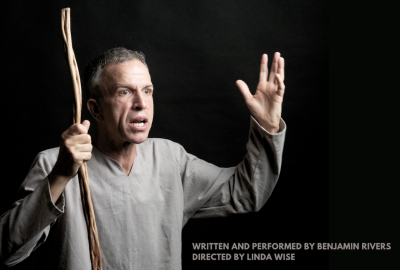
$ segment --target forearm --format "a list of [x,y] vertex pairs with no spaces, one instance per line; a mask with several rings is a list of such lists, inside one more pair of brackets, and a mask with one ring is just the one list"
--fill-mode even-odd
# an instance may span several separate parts
[[24,199],[18,201],[14,204],[14,208],[3,215],[0,220],[0,251],[1,261],[5,264],[9,266],[16,264],[28,257],[31,252],[46,239],[50,229],[50,225],[63,213],[64,204],[64,200],[60,200],[57,206],[52,202],[48,180],[44,178],[31,194],[27,195]]
[[254,119],[252,119],[249,140],[246,146],[248,151],[243,161],[236,167],[235,178],[236,183],[234,187],[242,187],[239,191],[242,203],[249,204],[246,208],[251,211],[258,211],[263,206],[270,196],[278,180],[280,173],[282,160],[283,148],[286,130],[283,120],[281,120],[276,134],[272,134],[266,130]]
[[270,134],[266,131],[252,118],[250,131],[249,140],[246,146],[248,151],[242,162],[235,167],[229,168],[220,168],[208,163],[192,157],[184,155],[189,157],[181,168],[183,168],[183,183],[185,199],[185,218],[205,218],[210,217],[225,216],[236,213],[244,213],[254,211],[258,211],[264,204],[271,194],[279,177],[285,135],[286,129],[283,120],[280,126],[280,132],[276,134]]
[[277,123],[273,125],[272,124],[266,121],[257,121],[260,125],[266,131],[270,134],[276,134],[283,130],[281,129],[280,125],[280,122]]
[[50,188],[50,193],[52,201],[55,204],[60,197],[65,188],[68,183],[70,179],[69,177],[61,176],[52,172],[48,175],[48,179]]

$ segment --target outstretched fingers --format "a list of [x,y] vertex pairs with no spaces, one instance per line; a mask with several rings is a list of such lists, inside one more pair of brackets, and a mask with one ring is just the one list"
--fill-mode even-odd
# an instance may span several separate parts
[[246,103],[247,104],[251,103],[253,96],[250,91],[246,83],[241,80],[237,80],[236,83],[236,84],[241,92],[243,96]]
[[281,74],[277,73],[275,76],[275,78],[278,84],[277,94],[282,97],[283,97],[285,89],[285,86],[283,80],[283,76]]
[[269,76],[269,80],[267,81],[274,82],[275,78],[275,76],[278,72],[278,64],[280,57],[280,53],[278,52],[277,51],[274,55],[272,64],[271,69],[270,75]]
[[284,80],[284,58],[280,57],[279,59],[278,66],[278,74],[280,74],[282,78],[283,82]]
[[259,81],[267,81],[268,73],[268,58],[267,54],[263,54],[262,57],[261,61],[260,72]]

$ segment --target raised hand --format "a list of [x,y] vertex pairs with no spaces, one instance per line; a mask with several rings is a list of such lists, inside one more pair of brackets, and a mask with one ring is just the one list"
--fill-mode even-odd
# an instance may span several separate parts
[[61,194],[69,180],[73,178],[77,173],[79,168],[83,162],[88,160],[91,158],[92,150],[91,138],[88,132],[90,125],[89,121],[85,120],[82,124],[75,124],[69,127],[61,136],[60,148],[58,158],[51,172],[48,176],[48,178],[50,185],[50,190],[53,202],[57,200]]
[[236,81],[236,83],[241,92],[250,111],[253,116],[263,128],[264,128],[270,133],[277,133],[279,130],[279,125],[281,117],[282,105],[285,86],[283,82],[284,80],[284,59],[280,57],[280,53],[276,52],[274,56],[270,74],[268,79],[268,55],[263,54],[261,62],[259,81],[255,95],[252,95],[246,83],[241,80]]

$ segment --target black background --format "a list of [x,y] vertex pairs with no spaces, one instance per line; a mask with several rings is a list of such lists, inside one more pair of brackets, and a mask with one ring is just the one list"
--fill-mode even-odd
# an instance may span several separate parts
[[[370,269],[394,269],[394,254],[397,250],[393,210],[394,198],[382,194],[394,194],[390,187],[379,186],[379,173],[373,174],[374,166],[365,176],[360,174],[368,164],[357,167],[353,161],[359,156],[355,150],[347,150],[349,130],[329,129],[329,123],[335,115],[329,113],[328,92],[330,80],[328,72],[328,2],[319,0],[299,1],[195,1],[11,1],[2,8],[2,116],[3,158],[2,171],[5,176],[0,184],[1,214],[9,209],[35,155],[42,150],[58,146],[60,134],[70,126],[73,99],[71,81],[63,47],[60,10],[65,7],[71,7],[72,41],[80,71],[90,60],[106,49],[122,46],[145,53],[154,85],[155,118],[150,137],[166,138],[179,143],[190,153],[221,167],[235,166],[245,154],[250,114],[234,81],[242,78],[253,92],[258,82],[259,66],[262,52],[271,56],[278,50],[286,60],[286,88],[282,116],[288,126],[281,177],[270,199],[260,212],[217,219],[190,220],[183,230],[183,269],[245,266],[251,269],[294,269],[300,267],[311,269],[344,269],[348,267]],[[281,242],[287,243],[342,242],[392,242],[392,251],[296,251],[296,261],[192,261],[192,242],[224,243]],[[82,118],[94,122],[85,108]],[[12,269],[26,269],[28,262],[24,262]],[[345,85],[339,85],[335,89],[344,90]]]

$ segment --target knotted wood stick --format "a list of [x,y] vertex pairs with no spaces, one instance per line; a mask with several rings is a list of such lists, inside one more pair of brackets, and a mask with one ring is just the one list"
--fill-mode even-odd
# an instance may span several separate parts
[[[85,161],[79,169],[78,174],[81,195],[82,205],[87,227],[90,252],[92,266],[92,270],[102,270],[101,252],[94,212],[90,191],[89,180],[87,169],[87,164]],[[75,101],[73,108],[73,123],[81,123],[82,96],[81,83],[77,64],[72,45],[70,26],[70,8],[64,8],[61,12],[62,33],[64,38],[66,51],[72,79]]]

